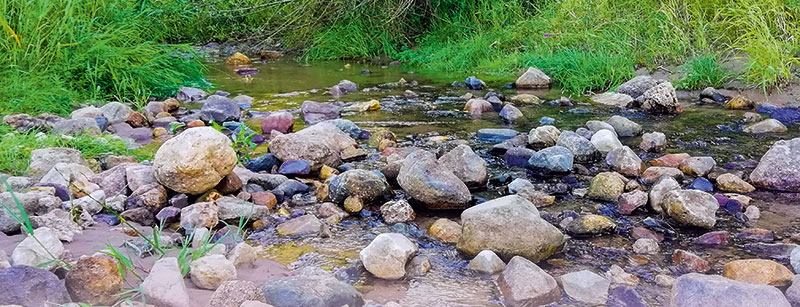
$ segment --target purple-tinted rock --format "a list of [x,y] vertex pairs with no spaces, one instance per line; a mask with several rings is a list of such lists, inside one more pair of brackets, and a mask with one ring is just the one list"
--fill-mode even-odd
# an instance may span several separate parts
[[252,159],[248,160],[244,162],[244,166],[249,170],[255,172],[267,171],[268,172],[272,170],[276,166],[279,164],[279,161],[275,155],[271,153],[269,153],[262,156]]
[[779,108],[775,109],[770,112],[770,117],[779,121],[786,125],[792,124],[800,122],[800,109],[793,107],[785,107],[783,108]]
[[241,116],[241,111],[237,102],[229,98],[216,95],[212,95],[206,99],[201,110],[201,117],[206,121],[213,121],[218,123],[222,123],[228,121],[238,121]]
[[748,240],[762,242],[771,242],[775,239],[773,231],[761,228],[748,228],[737,234],[736,233],[735,238],[744,240]]
[[326,103],[322,103],[311,101],[305,101],[301,107],[301,113],[304,119],[307,124],[314,124],[322,121],[334,119],[339,118],[341,111],[341,107],[333,104]]
[[647,204],[648,200],[648,193],[640,190],[635,190],[630,192],[624,193],[618,198],[619,213],[627,215],[631,214],[634,210]]
[[119,214],[123,219],[132,221],[140,224],[144,226],[151,226],[155,224],[154,216],[151,211],[144,207],[139,207],[135,208],[129,209]]
[[273,113],[266,117],[262,119],[261,124],[262,134],[268,134],[273,131],[277,131],[283,133],[293,132],[294,119],[291,113],[282,111],[283,112],[279,112]]
[[130,130],[115,133],[120,137],[133,140],[135,143],[145,145],[151,143],[153,140],[153,133],[151,129],[146,127],[142,127],[138,128],[134,128]]
[[530,149],[519,147],[512,147],[507,150],[504,156],[507,165],[510,166],[523,167],[527,166],[529,158],[536,152]]
[[652,231],[644,227],[635,227],[631,229],[631,237],[635,240],[637,240],[643,238],[652,239],[658,242],[662,242],[665,238],[663,236]]
[[609,292],[609,296],[606,305],[610,307],[644,307],[648,306],[643,299],[636,290],[635,288],[627,286],[618,286],[613,288]]
[[283,175],[306,175],[310,173],[310,163],[306,160],[287,160],[279,166],[278,172]]
[[294,195],[298,193],[302,193],[308,191],[308,186],[296,180],[289,179],[283,182],[271,191],[277,198],[279,203],[287,199],[290,199]]
[[784,243],[750,243],[743,245],[743,249],[748,252],[763,258],[769,258],[777,260],[790,260],[791,251],[799,245],[794,244]]
[[115,215],[110,213],[101,213],[93,216],[93,220],[98,223],[100,222],[104,223],[109,226],[114,226],[119,224],[120,222],[119,218]]
[[46,270],[27,266],[17,265],[0,271],[0,305],[20,305],[26,307],[50,306],[50,304],[58,305],[71,302],[70,297],[64,284],[56,275]]
[[694,179],[687,189],[691,189],[698,190],[705,192],[710,192],[714,190],[714,186],[713,185],[708,179],[701,177]]
[[168,206],[170,207],[165,207],[160,210],[155,216],[157,220],[162,222],[166,224],[170,224],[179,221],[181,209],[176,207]]
[[725,231],[712,231],[714,232],[709,232],[702,235],[696,238],[693,243],[698,245],[717,246],[724,245],[728,244],[731,236],[729,232]]
[[169,199],[168,202],[169,206],[175,207],[180,209],[185,207],[189,205],[188,198],[189,197],[185,194],[181,193],[174,196]]
[[37,184],[33,187],[40,186],[42,186],[51,187],[55,189],[55,191],[54,195],[63,201],[69,201],[71,198],[71,192],[64,186],[59,184],[51,183],[39,183],[41,184]]

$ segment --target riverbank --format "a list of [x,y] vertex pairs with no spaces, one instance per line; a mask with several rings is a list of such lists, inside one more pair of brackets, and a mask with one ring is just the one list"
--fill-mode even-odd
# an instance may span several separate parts
[[206,86],[201,56],[187,46],[224,41],[252,46],[254,56],[264,50],[282,50],[302,58],[304,62],[331,59],[365,59],[386,62],[397,61],[414,68],[468,74],[516,76],[521,68],[535,65],[550,75],[558,86],[568,93],[600,92],[613,88],[635,75],[641,66],[651,71],[662,66],[670,71],[670,80],[679,89],[699,90],[706,87],[754,89],[767,93],[796,83],[797,52],[798,5],[779,1],[714,2],[690,0],[656,1],[485,1],[431,1],[411,4],[407,1],[308,0],[267,3],[250,0],[205,4],[166,1],[152,2],[124,1],[112,3],[89,1],[58,2],[38,0],[31,5],[25,1],[4,2],[3,29],[0,50],[12,56],[0,59],[0,77],[11,82],[0,83],[0,115],[14,112],[67,114],[76,104],[120,100],[142,105],[150,98],[162,99],[174,95],[180,86]]

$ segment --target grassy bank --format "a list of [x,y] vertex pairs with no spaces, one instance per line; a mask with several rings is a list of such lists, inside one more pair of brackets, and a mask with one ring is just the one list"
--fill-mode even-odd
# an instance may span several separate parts
[[[524,66],[537,66],[548,72],[565,90],[578,92],[608,90],[633,75],[635,67],[654,68],[663,65],[682,65],[676,85],[688,89],[722,85],[734,78],[761,88],[781,86],[793,81],[800,51],[800,0],[378,0],[241,0],[219,1],[183,0],[9,0],[0,2],[0,51],[10,56],[0,57],[0,112],[66,113],[73,105],[87,101],[127,100],[142,101],[150,97],[171,95],[178,86],[202,84],[203,66],[187,45],[211,42],[247,40],[267,50],[279,45],[301,55],[302,60],[350,58],[380,58],[403,61],[417,68],[457,72],[514,75]],[[742,67],[728,65],[735,60],[745,63]]]
[[140,1],[90,0],[0,0],[0,51],[3,55],[0,59],[0,114],[12,112],[40,113],[45,112],[64,114],[70,112],[74,104],[86,102],[116,100],[143,100],[151,96],[173,95],[178,86],[185,84],[201,84],[204,68],[188,45],[162,45],[148,26],[150,9],[146,6],[136,6]]

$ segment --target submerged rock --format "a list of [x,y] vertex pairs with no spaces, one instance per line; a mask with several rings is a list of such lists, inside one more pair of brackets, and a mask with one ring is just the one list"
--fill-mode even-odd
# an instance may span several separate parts
[[702,306],[716,306],[747,307],[751,306],[776,307],[787,307],[791,306],[779,289],[771,286],[756,285],[733,280],[720,276],[691,273],[677,278],[672,288],[670,302],[671,306],[679,307]]
[[339,307],[343,306],[358,307],[364,306],[364,300],[362,296],[353,286],[339,281],[331,277],[290,276],[273,279],[264,283],[261,288],[267,303],[275,307],[298,307],[302,306],[327,307]]
[[787,127],[779,121],[775,119],[767,119],[749,126],[748,126],[743,129],[744,132],[753,134],[774,133],[782,133],[788,131]]
[[603,304],[607,301],[610,283],[607,279],[597,274],[587,270],[569,273],[561,276],[559,278],[566,294],[571,298],[585,303],[594,304]]
[[487,274],[493,274],[498,272],[503,271],[506,265],[495,253],[489,250],[482,251],[470,261],[468,266],[471,270]]
[[461,215],[462,225],[461,237],[457,245],[459,250],[469,255],[475,255],[484,250],[491,250],[507,260],[518,255],[534,261],[539,261],[548,257],[561,249],[565,241],[563,234],[555,227],[539,217],[538,211],[532,203],[518,195],[511,195],[489,201],[464,210]]

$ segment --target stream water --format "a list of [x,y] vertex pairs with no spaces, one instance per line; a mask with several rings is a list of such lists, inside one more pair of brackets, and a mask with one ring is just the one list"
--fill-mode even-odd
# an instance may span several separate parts
[[[556,128],[574,130],[589,120],[603,120],[613,115],[624,115],[642,125],[645,132],[660,131],[668,136],[668,152],[715,157],[718,165],[733,171],[750,171],[773,141],[800,136],[796,126],[784,134],[755,136],[741,132],[744,111],[727,110],[719,106],[699,106],[688,100],[682,114],[671,116],[656,116],[587,104],[568,107],[541,105],[519,106],[526,117],[513,124],[504,124],[497,114],[488,114],[479,119],[469,118],[463,110],[464,101],[449,98],[462,96],[469,91],[451,85],[452,81],[463,80],[466,75],[431,72],[414,72],[401,67],[387,67],[345,62],[323,62],[302,66],[289,58],[274,62],[254,64],[261,72],[247,80],[222,64],[212,64],[208,76],[217,89],[254,97],[254,111],[297,110],[305,100],[354,102],[378,99],[382,110],[342,115],[363,129],[388,128],[398,136],[398,146],[447,147],[454,140],[466,140],[472,148],[488,162],[490,177],[507,174],[528,179],[535,183],[558,183],[562,177],[535,178],[525,174],[524,170],[505,167],[501,157],[492,156],[488,150],[493,144],[480,142],[474,137],[477,129],[503,127],[525,132],[539,125],[539,119],[544,116],[555,118]],[[445,244],[427,237],[424,231],[435,218],[445,217],[457,220],[460,212],[419,210],[416,222],[389,226],[374,216],[352,217],[331,227],[332,237],[325,238],[290,239],[268,234],[256,235],[263,257],[275,260],[293,269],[312,267],[333,271],[340,278],[354,281],[367,298],[380,302],[398,301],[404,306],[483,306],[502,305],[502,298],[491,277],[476,274],[465,268],[469,259],[458,253],[453,244]],[[676,227],[670,238],[662,243],[660,254],[644,257],[631,253],[632,238],[623,231],[599,237],[569,239],[565,250],[539,264],[553,276],[584,269],[601,273],[614,263],[641,279],[636,291],[651,305],[667,304],[669,289],[658,286],[652,281],[657,274],[677,275],[670,271],[672,251],[677,248],[689,250],[707,259],[712,265],[711,273],[719,274],[728,260],[762,257],[744,252],[742,246],[748,242],[736,239],[728,246],[706,248],[692,245],[692,240],[704,231]],[[369,243],[377,234],[389,231],[404,232],[420,245],[420,255],[429,257],[432,267],[426,275],[399,281],[386,281],[373,278],[358,269],[358,251]],[[727,230],[734,234],[747,227],[757,227],[773,230],[778,242],[797,232],[800,213],[797,195],[760,192],[750,195],[755,199],[750,203],[761,208],[761,218],[748,224],[736,221],[732,215],[717,214],[720,221],[714,230]],[[539,209],[556,216],[567,210],[592,213],[602,212],[607,204],[561,195],[554,205]],[[351,80],[359,85],[359,91],[334,99],[324,89],[344,79]],[[511,77],[478,76],[495,89],[509,96],[522,91],[504,89],[504,85],[514,81]],[[612,216],[624,229],[644,225],[645,213],[631,216]],[[488,187],[474,195],[487,200],[503,195],[503,185]],[[415,86],[396,88],[376,88],[382,84],[402,79],[419,82]],[[558,98],[563,95],[558,89],[529,92],[545,100]],[[636,149],[641,140],[637,138],[621,138],[622,143]],[[295,132],[304,126],[301,116],[296,116]],[[404,96],[406,89],[415,92],[419,97],[409,99]],[[581,305],[564,297],[560,305]],[[365,165],[379,157],[374,148]],[[258,132],[258,120],[252,120],[248,123]],[[588,187],[588,178],[579,178],[580,184]],[[659,155],[647,154],[642,160],[654,159]],[[586,97],[572,96],[576,100],[587,102]],[[471,91],[478,97],[486,91]]]

